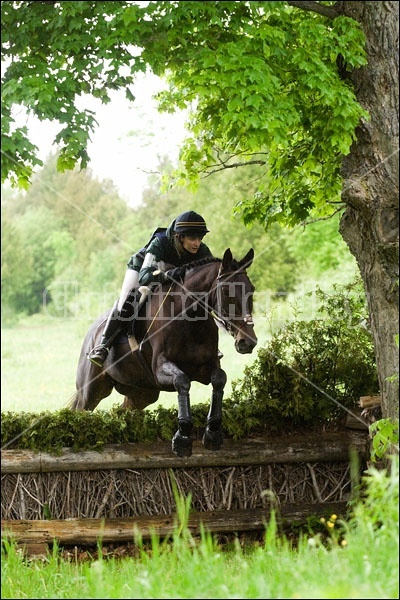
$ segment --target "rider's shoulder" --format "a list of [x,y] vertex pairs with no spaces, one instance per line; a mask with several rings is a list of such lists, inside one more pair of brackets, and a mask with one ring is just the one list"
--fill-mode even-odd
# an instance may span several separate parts
[[165,229],[164,231],[157,231],[159,232],[153,234],[153,236],[148,245],[148,248],[152,246],[154,247],[154,246],[162,248],[170,243],[169,239],[167,237]]
[[146,254],[149,253],[154,255],[157,260],[161,260],[166,253],[168,253],[169,245],[170,247],[170,242],[166,236],[165,232],[161,231],[154,234],[151,240],[146,246]]
[[147,244],[147,246],[156,239],[161,239],[166,237],[167,228],[163,227],[159,227],[153,232]]

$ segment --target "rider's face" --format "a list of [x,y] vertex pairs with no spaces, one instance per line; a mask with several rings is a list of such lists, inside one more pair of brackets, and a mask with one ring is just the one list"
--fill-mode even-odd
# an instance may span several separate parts
[[191,253],[195,254],[198,252],[203,236],[199,235],[196,236],[182,235],[181,240],[182,245],[185,250]]

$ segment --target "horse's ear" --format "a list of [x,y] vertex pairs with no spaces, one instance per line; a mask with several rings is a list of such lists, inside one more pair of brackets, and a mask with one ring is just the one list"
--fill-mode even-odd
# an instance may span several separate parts
[[254,257],[254,250],[252,247],[245,256],[245,257],[242,258],[240,262],[240,265],[244,267],[245,269],[250,267],[253,261]]
[[231,265],[233,258],[232,252],[231,252],[230,248],[227,248],[224,253],[222,261],[222,269],[226,270]]

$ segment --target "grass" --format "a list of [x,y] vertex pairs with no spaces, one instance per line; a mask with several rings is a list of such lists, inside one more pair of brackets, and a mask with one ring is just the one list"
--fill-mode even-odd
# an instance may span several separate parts
[[[2,411],[25,412],[37,412],[58,410],[66,407],[74,394],[76,369],[81,347],[88,325],[85,321],[52,319],[40,315],[22,319],[16,326],[8,328],[2,327],[2,355],[1,359],[2,375],[1,387],[2,395]],[[228,381],[225,391],[225,397],[229,396],[232,380],[240,378],[245,366],[252,363],[256,357],[256,352],[250,355],[240,355],[235,351],[232,337],[222,331],[220,335],[220,348],[224,355],[221,366],[227,371]],[[210,401],[211,387],[194,382],[191,389],[191,404]],[[100,402],[98,409],[105,410],[123,401],[123,397],[114,390],[111,395]],[[158,403],[148,410],[161,405],[167,408],[176,405],[177,399],[174,393],[162,392]],[[266,334],[257,332],[261,339],[266,339]]]
[[326,535],[309,533],[300,537],[295,548],[282,536],[278,536],[274,519],[267,525],[263,543],[242,546],[237,539],[230,549],[223,548],[207,531],[195,539],[186,527],[190,506],[190,498],[177,500],[178,523],[174,534],[167,540],[162,541],[155,536],[146,548],[139,536],[132,536],[138,552],[135,558],[101,558],[82,562],[59,560],[57,545],[45,560],[27,560],[15,546],[5,544],[2,551],[2,598],[225,598],[399,598],[399,571],[398,550],[399,544],[398,457],[394,460],[390,474],[371,470],[367,478],[367,489],[363,502],[355,505],[354,516],[349,522],[341,522],[333,515],[326,524]]

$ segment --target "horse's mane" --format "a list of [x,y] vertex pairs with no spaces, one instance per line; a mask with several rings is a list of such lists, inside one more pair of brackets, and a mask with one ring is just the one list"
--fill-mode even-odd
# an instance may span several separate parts
[[[217,262],[222,262],[222,258],[212,257],[207,257],[185,264],[181,267],[183,274],[190,270],[209,264]],[[232,259],[231,266],[230,264],[230,269],[235,272],[235,271],[239,270],[239,263],[236,259]]]
[[[206,265],[218,262],[222,262],[222,258],[212,257],[204,257],[206,258],[199,259],[181,266],[182,274],[186,274],[186,272],[199,268]],[[240,267],[239,263],[236,259],[232,259],[231,266],[230,264],[230,269],[234,272],[238,271]]]
[[197,260],[186,264],[179,268],[185,273],[190,270],[209,264],[217,262],[222,262],[222,258],[210,257],[204,257],[206,258],[199,259]]

